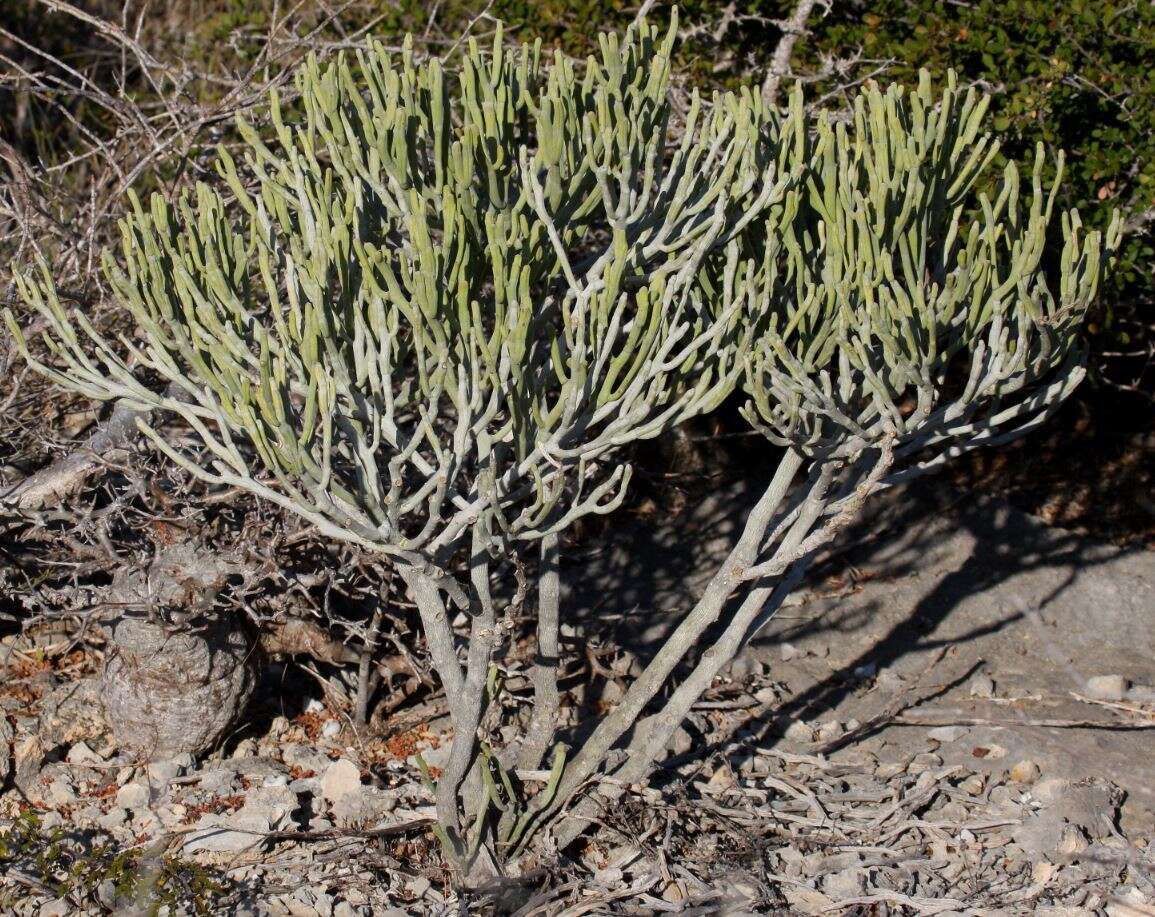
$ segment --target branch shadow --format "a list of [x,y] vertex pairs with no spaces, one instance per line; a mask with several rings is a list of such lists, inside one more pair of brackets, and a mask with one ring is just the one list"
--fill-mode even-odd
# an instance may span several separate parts
[[[919,660],[945,647],[966,647],[1032,618],[1043,638],[1061,622],[1043,618],[1056,601],[1094,569],[1140,549],[1117,549],[1076,533],[1054,529],[996,499],[959,495],[941,481],[925,480],[882,497],[813,566],[803,587],[809,599],[800,607],[816,611],[800,616],[787,613],[772,619],[746,650],[763,660],[772,647],[822,636],[847,642],[881,624],[883,631],[869,646],[833,667],[827,676],[741,726],[752,745],[774,741],[788,723],[832,709],[864,685],[863,673],[896,667],[916,668]],[[643,663],[651,659],[692,603],[735,539],[760,488],[754,480],[704,501],[686,519],[658,520],[651,526],[634,526],[581,560],[571,559],[572,604],[584,626],[636,654]],[[1041,571],[1051,571],[1029,602],[1018,595],[1017,577]],[[991,608],[978,619],[969,605],[966,620],[951,618],[962,603],[978,595],[991,596]],[[924,589],[907,614],[895,615],[895,603],[911,597],[904,581],[922,577]],[[845,599],[867,588],[869,598]]]

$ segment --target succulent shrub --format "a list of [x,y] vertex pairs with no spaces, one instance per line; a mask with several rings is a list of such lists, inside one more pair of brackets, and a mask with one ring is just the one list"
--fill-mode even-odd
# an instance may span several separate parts
[[[19,279],[21,294],[42,315],[50,358],[33,364],[63,385],[101,399],[119,398],[176,416],[182,427],[143,428],[160,449],[211,485],[242,487],[298,513],[326,534],[390,556],[419,610],[431,655],[449,702],[455,742],[436,784],[439,831],[448,858],[463,870],[492,868],[548,836],[567,844],[598,800],[584,790],[604,775],[603,796],[645,777],[695,700],[804,575],[808,563],[873,490],[937,466],[957,452],[1017,435],[1040,421],[1082,376],[1077,332],[1119,231],[1085,232],[1076,213],[1062,215],[1063,259],[1049,275],[1042,258],[1054,203],[1036,168],[1026,200],[1011,166],[993,198],[973,193],[996,151],[982,127],[987,100],[973,92],[934,95],[924,75],[917,90],[864,91],[849,123],[807,124],[798,92],[784,114],[764,110],[755,89],[691,100],[676,124],[668,88],[672,37],[644,24],[600,40],[601,56],[579,66],[559,55],[544,65],[538,47],[470,49],[456,78],[408,53],[392,59],[380,46],[301,73],[297,108],[270,101],[270,136],[242,123],[243,160],[220,151],[220,186],[202,185],[177,203],[133,201],[119,261],[105,257],[107,276],[140,328],[137,339],[113,342],[60,304],[46,271]],[[580,516],[614,509],[629,479],[619,449],[713,407],[740,383],[750,397],[746,416],[783,454],[731,555],[616,705],[572,751],[558,741],[559,532]],[[519,742],[491,746],[500,626],[496,585],[506,556],[530,549],[540,554],[533,710]],[[450,624],[458,608],[469,616],[465,639]]]
[[[137,324],[136,337],[111,340],[62,305],[47,270],[18,277],[19,292],[42,316],[47,359],[27,358],[59,384],[98,399],[121,399],[179,423],[140,427],[162,452],[212,486],[243,488],[302,516],[324,534],[391,557],[420,613],[431,656],[449,701],[455,741],[437,785],[439,832],[448,856],[463,868],[513,846],[529,823],[513,768],[534,771],[553,745],[557,725],[558,533],[577,518],[618,506],[630,477],[617,451],[716,405],[737,383],[750,330],[742,320],[750,287],[739,263],[742,234],[796,179],[779,167],[778,120],[767,119],[755,92],[691,98],[675,124],[668,89],[674,23],[664,34],[648,24],[600,40],[600,58],[543,61],[539,45],[507,49],[500,31],[489,54],[471,44],[458,74],[376,45],[323,66],[312,60],[298,74],[299,103],[290,107],[271,96],[267,130],[241,121],[242,152],[218,151],[219,183],[202,183],[176,201],[131,199],[119,253],[103,257],[109,283]],[[477,738],[494,685],[492,660],[502,637],[495,580],[511,573],[507,557],[530,549],[542,555],[535,711],[523,741],[496,754]],[[451,620],[461,610],[470,618],[462,660]],[[698,279],[708,260],[722,285],[706,291]],[[565,757],[563,748],[552,757],[554,787]],[[548,786],[534,798],[538,810],[552,796]]]

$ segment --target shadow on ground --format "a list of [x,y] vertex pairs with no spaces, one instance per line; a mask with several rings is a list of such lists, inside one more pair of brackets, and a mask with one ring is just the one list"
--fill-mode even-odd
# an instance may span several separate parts
[[[746,656],[769,664],[772,677],[784,684],[781,704],[742,726],[751,742],[774,742],[790,721],[871,721],[907,689],[912,703],[937,721],[979,718],[999,725],[972,727],[939,751],[949,764],[953,757],[975,766],[975,749],[993,744],[1007,753],[988,762],[991,770],[1006,769],[1024,757],[1037,761],[1046,776],[1079,777],[1107,772],[1129,795],[1128,815],[1150,822],[1155,805],[1155,731],[1032,726],[1042,720],[1091,720],[1108,724],[1127,713],[1078,699],[1090,677],[1117,673],[1138,686],[1155,684],[1155,553],[1140,548],[1122,549],[1051,527],[998,501],[957,494],[937,480],[879,498],[867,516],[816,564],[804,590],[753,641]],[[573,608],[611,632],[604,634],[647,658],[690,605],[735,538],[758,489],[746,483],[713,495],[684,516],[619,531],[614,539],[568,559]],[[925,748],[926,728],[891,725],[862,738],[881,756],[901,756],[906,746]],[[994,698],[972,697],[968,688],[976,673],[992,678],[996,686]]]

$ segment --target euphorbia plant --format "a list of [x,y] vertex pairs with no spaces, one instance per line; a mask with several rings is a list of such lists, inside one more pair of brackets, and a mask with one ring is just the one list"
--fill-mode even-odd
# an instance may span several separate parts
[[[120,398],[179,417],[190,435],[181,447],[167,430],[143,427],[159,448],[212,485],[242,487],[298,513],[326,534],[390,556],[419,610],[431,656],[448,698],[454,745],[436,785],[439,831],[448,857],[464,871],[515,857],[566,809],[601,772],[618,788],[645,777],[696,698],[800,579],[815,550],[841,527],[869,491],[941,462],[957,451],[1022,433],[1079,381],[1077,327],[1100,278],[1102,239],[1065,215],[1066,249],[1053,296],[1039,261],[1054,199],[1037,184],[1024,207],[1013,170],[992,199],[972,196],[994,145],[980,130],[985,102],[973,93],[865,92],[849,125],[824,120],[809,134],[798,93],[784,118],[764,110],[754,90],[691,101],[675,132],[668,95],[670,32],[639,25],[579,68],[559,55],[543,66],[537,48],[470,50],[455,81],[407,52],[395,60],[379,47],[300,74],[300,105],[291,112],[271,99],[271,138],[243,123],[244,163],[220,152],[221,189],[202,185],[173,206],[157,197],[124,220],[122,262],[106,257],[108,279],[138,323],[139,339],[111,342],[60,305],[47,272],[18,281],[24,297],[43,314],[52,361],[35,365],[62,384],[100,399]],[[740,381],[750,396],[749,419],[785,452],[731,556],[616,705],[571,752],[558,741],[559,532],[582,515],[614,509],[629,479],[618,450],[715,406]],[[503,556],[530,549],[540,555],[533,707],[517,742],[491,743],[500,616],[494,594]],[[564,844],[584,823],[573,817],[555,835]],[[455,606],[468,614],[468,635],[454,631]]]
[[[18,279],[22,295],[46,320],[44,340],[53,359],[33,364],[62,385],[99,399],[121,399],[183,420],[186,435],[141,423],[156,447],[212,486],[243,488],[297,513],[324,533],[391,557],[420,613],[430,653],[448,700],[455,739],[436,786],[439,833],[449,858],[464,870],[513,851],[555,794],[566,758],[558,731],[558,533],[583,514],[608,512],[620,503],[630,476],[619,449],[713,407],[733,389],[746,351],[749,266],[740,262],[741,235],[796,179],[775,162],[785,149],[754,92],[691,98],[675,129],[667,85],[675,24],[664,35],[647,24],[601,40],[602,55],[579,66],[559,54],[544,65],[538,46],[509,50],[499,32],[489,55],[472,44],[453,80],[438,63],[374,46],[323,67],[311,60],[298,77],[299,102],[291,108],[272,95],[268,132],[241,121],[242,158],[220,150],[218,186],[200,184],[173,204],[156,195],[122,220],[122,251],[103,260],[110,285],[137,322],[138,336],[114,342],[61,306],[48,271]],[[494,687],[492,662],[502,634],[494,581],[502,560],[530,547],[541,555],[534,709],[521,741],[494,753],[481,727]],[[544,788],[531,796],[515,772],[534,773],[546,757],[552,770]],[[721,285],[706,291],[698,279],[709,260]],[[465,640],[450,624],[460,609],[469,615]]]

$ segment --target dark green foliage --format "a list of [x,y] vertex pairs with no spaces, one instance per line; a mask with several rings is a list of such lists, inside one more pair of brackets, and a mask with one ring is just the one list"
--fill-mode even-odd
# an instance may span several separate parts
[[[920,67],[939,74],[954,67],[966,81],[983,81],[993,90],[993,124],[1003,143],[1003,155],[1026,163],[1038,142],[1068,152],[1062,204],[1079,207],[1091,225],[1105,226],[1116,206],[1133,222],[1155,204],[1155,5],[1122,0],[986,0],[960,4],[925,0],[875,0],[841,7],[821,24],[803,55],[813,59],[817,50],[844,55],[861,46],[867,58],[896,60],[887,76],[909,82]],[[1155,287],[1151,233],[1132,231],[1121,252],[1111,282],[1121,303],[1147,297]]]
[[[162,855],[150,860],[140,848],[120,848],[109,839],[86,831],[86,837],[59,827],[46,829],[34,811],[28,809],[0,835],[0,873],[19,874],[46,893],[69,901],[77,906],[99,904],[109,909],[135,905],[138,913],[154,915],[164,906],[194,915],[207,915],[219,912],[226,889],[222,881],[208,870],[195,864]],[[97,889],[110,881],[115,889],[111,900],[99,900]],[[0,891],[0,909],[7,913],[19,900],[7,898]]]

